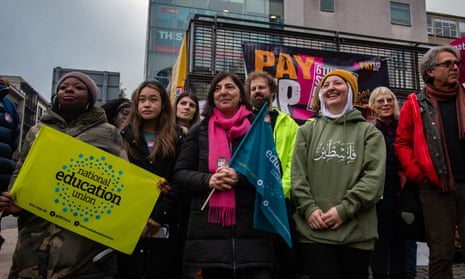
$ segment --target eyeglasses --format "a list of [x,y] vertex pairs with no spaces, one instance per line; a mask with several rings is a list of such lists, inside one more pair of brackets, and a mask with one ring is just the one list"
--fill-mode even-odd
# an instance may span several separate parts
[[380,105],[382,105],[386,103],[388,104],[392,104],[394,100],[393,98],[384,98],[380,99],[377,99],[375,102]]
[[435,67],[438,66],[442,66],[447,68],[450,69],[455,65],[457,65],[459,68],[461,65],[461,61],[455,60],[456,61],[449,60],[447,61],[445,61],[440,63],[436,63],[435,66]]

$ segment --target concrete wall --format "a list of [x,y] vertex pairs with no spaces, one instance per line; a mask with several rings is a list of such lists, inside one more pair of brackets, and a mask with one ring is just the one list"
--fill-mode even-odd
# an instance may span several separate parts
[[390,0],[372,0],[368,1],[364,0],[335,1],[335,12],[320,12],[320,0],[285,0],[285,24],[298,25],[309,27],[336,31],[403,40],[421,42],[428,42],[426,30],[426,19],[425,2],[417,0],[395,0],[397,2],[410,4],[411,18],[411,26],[395,25],[391,24],[390,9]]

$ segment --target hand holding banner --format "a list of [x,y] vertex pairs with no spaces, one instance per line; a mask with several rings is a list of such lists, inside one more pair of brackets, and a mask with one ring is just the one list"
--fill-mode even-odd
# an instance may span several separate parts
[[11,194],[16,196],[16,205],[61,227],[125,253],[131,254],[142,232],[160,192],[157,186],[158,182],[163,179],[118,157],[47,126],[42,126],[31,148],[11,190]]

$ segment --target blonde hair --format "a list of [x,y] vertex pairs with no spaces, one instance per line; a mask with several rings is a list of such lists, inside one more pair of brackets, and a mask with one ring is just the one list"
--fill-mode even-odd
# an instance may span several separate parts
[[388,87],[380,86],[378,87],[377,87],[371,92],[368,104],[371,108],[374,108],[375,103],[376,99],[379,95],[389,95],[393,98],[394,110],[394,117],[397,119],[399,115],[399,107],[397,99],[395,95]]

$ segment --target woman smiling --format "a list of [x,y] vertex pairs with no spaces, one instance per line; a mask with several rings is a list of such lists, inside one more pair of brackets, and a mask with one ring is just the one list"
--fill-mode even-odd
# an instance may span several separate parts
[[308,121],[299,130],[296,139],[291,171],[292,195],[296,208],[294,219],[296,224],[297,240],[301,245],[303,264],[305,271],[312,279],[325,278],[368,278],[368,259],[377,237],[376,214],[376,203],[382,195],[385,166],[386,150],[382,134],[372,125],[365,121],[360,112],[353,107],[354,96],[358,93],[357,79],[354,74],[345,70],[336,69],[326,74],[320,84],[319,98],[321,110],[314,121]]

